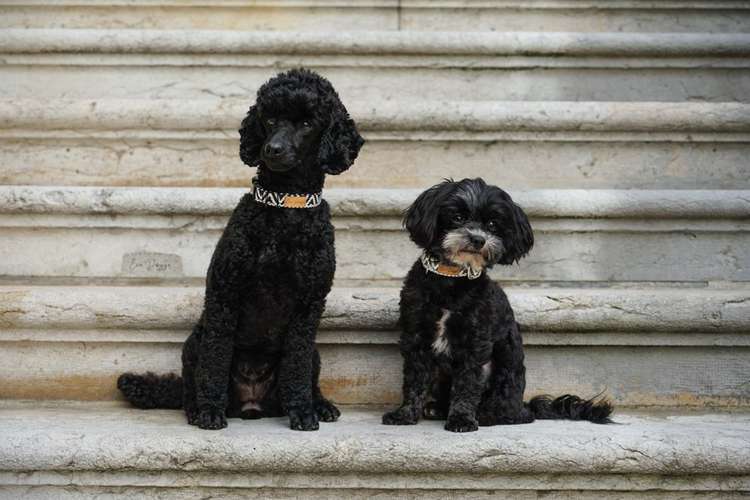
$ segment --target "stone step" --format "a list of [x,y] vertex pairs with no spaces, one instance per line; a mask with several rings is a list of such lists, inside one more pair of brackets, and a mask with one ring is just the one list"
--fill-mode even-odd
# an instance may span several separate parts
[[381,103],[429,100],[586,101],[749,101],[750,93],[750,34],[471,32],[396,32],[390,31],[266,32],[179,30],[125,30],[9,29],[0,31],[0,56],[3,78],[0,96],[18,98],[65,98],[88,99],[113,98],[163,99],[250,98],[259,86],[280,69],[301,66],[313,68],[331,79],[345,102]]
[[616,425],[598,426],[587,422],[541,421],[526,425],[483,428],[469,435],[444,432],[441,422],[427,421],[411,427],[389,427],[380,425],[380,410],[345,408],[338,423],[323,424],[317,433],[290,431],[285,418],[250,421],[231,420],[226,430],[205,432],[187,425],[179,411],[153,410],[147,412],[109,405],[77,404],[58,405],[3,402],[0,413],[3,438],[0,442],[0,498],[56,499],[81,498],[160,498],[169,499],[302,498],[325,499],[354,498],[502,498],[527,499],[543,497],[559,499],[743,499],[750,489],[750,419],[746,414],[616,413]]
[[335,31],[345,26],[347,30],[531,31],[638,32],[750,32],[750,10],[746,1],[671,1],[617,0],[595,1],[547,0],[543,1],[431,0],[270,0],[247,2],[228,0],[201,1],[191,0],[119,0],[82,2],[75,0],[3,0],[0,4],[0,28],[211,29],[247,30]]
[[[437,102],[423,100],[408,102],[349,103],[349,107],[367,141],[354,168],[342,176],[328,176],[328,187],[402,187],[423,188],[446,177],[479,176],[508,188],[561,188],[730,189],[750,189],[750,104],[739,103],[515,102]],[[251,174],[238,159],[238,126],[252,99],[249,95],[244,99],[178,100],[101,99],[97,100],[37,99],[0,99],[0,184],[176,186],[247,186]]]
[[[499,266],[491,273],[496,279],[515,282],[676,282],[700,284],[719,281],[750,282],[750,190],[531,190],[510,192],[530,217],[536,240],[534,250],[516,266]],[[120,188],[0,186],[0,276],[6,279],[41,278],[45,277],[110,280],[203,280],[214,248],[229,215],[246,190],[219,188]],[[417,196],[420,190],[329,189],[324,193],[332,208],[336,230],[337,283],[399,284],[420,252],[401,228],[401,214]]]
[[[665,287],[645,286],[506,288],[525,336],[528,395],[574,393],[589,396],[605,391],[619,406],[746,407],[750,401],[750,391],[746,382],[750,359],[750,290],[745,284],[721,287]],[[0,398],[106,400],[120,398],[115,386],[116,376],[125,371],[179,371],[181,344],[200,313],[204,288],[197,286],[60,286],[23,285],[0,286]],[[393,404],[400,399],[401,361],[397,346],[398,287],[384,288],[335,288],[329,296],[318,339],[322,360],[321,386],[336,402],[350,404]]]

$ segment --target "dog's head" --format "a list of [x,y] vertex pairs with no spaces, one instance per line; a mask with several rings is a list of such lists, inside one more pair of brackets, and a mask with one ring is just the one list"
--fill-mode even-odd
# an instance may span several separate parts
[[267,82],[258,90],[256,102],[249,110],[240,127],[240,156],[243,162],[249,166],[263,165],[273,172],[286,172],[301,168],[320,168],[323,173],[338,174],[348,169],[355,160],[364,141],[358,132],[354,123],[329,81],[314,72],[303,69],[295,69],[278,75]]
[[473,269],[488,268],[497,263],[509,265],[519,260],[529,252],[533,245],[533,233],[527,216],[505,191],[495,186],[487,185],[481,178],[457,181],[447,180],[424,191],[406,211],[403,222],[413,242],[446,261],[461,265],[470,265]]

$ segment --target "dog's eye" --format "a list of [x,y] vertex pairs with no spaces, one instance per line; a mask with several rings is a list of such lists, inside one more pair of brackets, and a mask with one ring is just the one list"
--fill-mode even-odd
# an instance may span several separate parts
[[464,216],[461,214],[458,214],[454,215],[453,219],[455,223],[462,223],[466,220]]
[[266,123],[268,127],[272,127],[275,126],[276,122],[276,120],[272,118],[270,118],[266,120]]
[[305,128],[310,128],[312,126],[310,121],[305,120],[305,121],[302,122],[302,126]]
[[493,221],[489,221],[487,224],[487,228],[491,231],[493,232],[497,230],[498,229],[498,225],[497,222]]

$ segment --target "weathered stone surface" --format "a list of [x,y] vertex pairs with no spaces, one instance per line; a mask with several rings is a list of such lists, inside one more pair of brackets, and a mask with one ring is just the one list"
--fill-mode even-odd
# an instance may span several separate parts
[[610,0],[604,3],[591,1],[493,2],[470,0],[439,1],[411,0],[323,1],[319,0],[271,1],[241,3],[229,0],[206,2],[187,0],[154,2],[138,1],[114,1],[82,4],[75,1],[7,0],[0,3],[0,28],[212,29],[330,31],[346,26],[347,30],[534,31],[639,32],[714,32],[721,33],[750,31],[750,16],[746,3],[739,1],[703,1],[641,2]]
[[[452,101],[448,102],[423,100],[418,102],[384,102],[375,107],[354,101],[347,107],[364,132],[471,132],[476,133],[509,132],[626,133],[630,132],[702,134],[750,133],[750,104],[735,102],[710,103],[706,102],[659,103],[629,102],[494,101],[490,102]],[[243,99],[206,99],[186,102],[178,99],[45,99],[19,98],[0,100],[0,129],[46,131],[102,131],[149,130],[205,132],[218,131],[233,135],[246,112],[252,97]]]
[[711,32],[722,33],[750,31],[750,15],[744,2],[677,1],[664,3],[621,1],[593,2],[547,1],[543,3],[523,1],[511,2],[493,2],[470,0],[441,1],[407,0],[375,0],[338,2],[315,0],[273,1],[242,3],[229,0],[202,2],[187,0],[162,2],[120,1],[84,5],[76,1],[7,0],[0,4],[0,28],[86,28],[290,30],[309,31],[337,30],[343,25],[349,30],[369,30],[510,31]]
[[750,79],[747,58],[750,47],[750,34],[609,33],[455,32],[332,31],[278,32],[175,30],[5,30],[0,33],[3,74],[0,96],[36,98],[96,98],[183,99],[246,98],[253,95],[257,87],[280,69],[304,65],[318,70],[331,79],[346,102],[408,102],[416,100],[599,101],[747,101]]
[[[590,219],[579,221],[532,219],[537,247],[518,265],[493,269],[490,275],[504,282],[674,282],[741,281],[750,279],[750,236],[747,223],[724,221],[713,224],[703,221],[626,221]],[[0,237],[4,240],[0,252],[0,274],[4,279],[26,277],[91,278],[103,280],[149,278],[157,280],[187,279],[200,280],[204,277],[224,220],[210,217],[175,217],[163,225],[163,217],[149,217],[139,221],[118,219],[99,225],[99,217],[85,225],[63,227],[65,220],[78,217],[73,215],[52,220],[36,220],[0,217]],[[336,218],[337,282],[342,283],[372,280],[385,286],[401,282],[420,252],[400,228],[397,216],[375,222],[370,218]]]
[[660,57],[698,57],[709,54],[743,56],[749,50],[750,34],[664,33],[590,33],[494,32],[450,33],[370,31],[364,33],[340,31],[325,33],[306,32],[282,33],[258,31],[162,30],[105,30],[7,29],[0,36],[0,40],[4,53],[62,53],[67,52],[88,53],[263,53],[342,54],[437,54],[441,55],[488,54],[495,56],[530,55],[581,55],[614,56],[649,55]]
[[[708,137],[690,136],[691,143],[684,134],[653,134],[647,139],[641,133],[612,138],[601,137],[604,133],[534,133],[521,137],[497,137],[503,132],[496,132],[485,138],[463,132],[440,133],[445,137],[412,137],[412,132],[396,137],[378,137],[382,133],[366,132],[367,142],[354,167],[344,175],[327,177],[327,187],[368,188],[423,188],[455,175],[480,176],[490,182],[514,189],[547,188],[696,189],[750,189],[750,167],[745,159],[750,156],[750,140],[737,137],[734,142],[724,142],[721,133]],[[36,131],[32,132],[11,132],[0,140],[0,184],[129,186],[249,186],[254,170],[243,165],[238,156],[238,136],[229,132],[216,136],[155,132],[150,139],[135,130],[100,133],[77,131],[83,137],[58,137],[65,133]]]
[[[727,191],[540,190],[511,192],[530,215],[536,235],[536,247],[519,265],[494,269],[493,276],[502,280],[573,282],[629,281],[672,282],[741,281],[750,279],[750,244],[747,220],[750,215],[750,191]],[[244,192],[240,190],[138,188],[122,189],[39,187],[0,187],[0,235],[5,243],[0,252],[0,275],[7,277],[34,277],[202,279],[227,216]],[[325,191],[332,206],[337,234],[337,278],[339,282],[371,280],[381,283],[402,280],[419,252],[401,228],[400,216],[419,191],[413,190],[332,190]],[[56,251],[63,245],[67,252]]]
[[[530,216],[542,218],[588,218],[619,219],[634,218],[654,220],[685,219],[746,219],[750,213],[750,193],[746,190],[603,190],[549,189],[545,190],[520,190],[512,192],[515,201],[521,205]],[[39,215],[210,215],[228,216],[247,189],[161,188],[109,188],[54,186],[0,186],[0,214]],[[331,189],[324,192],[334,217],[348,217],[361,216],[384,217],[400,215],[422,190],[418,189]],[[86,220],[79,218],[81,225]]]
[[638,2],[613,0],[605,1],[558,1],[532,2],[526,1],[494,2],[467,0],[434,2],[430,0],[401,1],[399,29],[454,31],[460,30],[523,31],[648,32],[712,32],[721,33],[750,31],[747,4],[739,2]]
[[670,414],[659,416],[619,414],[614,419],[621,425],[597,426],[585,422],[539,421],[530,425],[483,428],[471,434],[448,434],[439,422],[423,422],[414,427],[386,427],[379,424],[379,412],[345,409],[340,422],[321,425],[319,432],[302,434],[289,430],[285,418],[250,421],[232,420],[225,431],[206,432],[187,425],[179,411],[144,411],[106,406],[74,405],[33,407],[6,402],[0,417],[5,437],[0,443],[0,466],[3,485],[178,486],[227,486],[239,488],[276,487],[377,487],[393,491],[419,488],[462,487],[468,489],[572,490],[747,491],[750,465],[748,419],[744,414],[685,416]]
[[[742,284],[655,287],[647,283],[625,286],[606,281],[616,277],[655,279],[704,279],[741,280],[747,270],[744,239],[750,199],[744,191],[586,191],[538,190],[512,193],[531,215],[538,234],[538,249],[521,267],[497,272],[502,279],[544,279],[601,280],[608,288],[509,288],[510,297],[526,332],[530,392],[594,394],[606,388],[619,404],[640,405],[721,406],[746,405],[748,398],[745,381],[748,364],[748,292]],[[217,236],[243,190],[134,188],[122,189],[39,187],[0,188],[0,225],[4,244],[0,260],[6,281],[60,277],[62,286],[10,286],[0,289],[0,360],[3,397],[30,398],[112,399],[118,397],[113,381],[124,370],[178,370],[179,346],[198,314],[202,301],[201,287],[79,286],[126,278],[132,286],[147,277],[173,284],[176,278],[199,284]],[[335,289],[329,299],[318,342],[324,362],[322,387],[338,401],[350,403],[396,402],[399,396],[401,364],[395,344],[398,284],[416,251],[400,229],[398,218],[418,190],[327,190],[339,236],[339,282],[388,283],[392,288]]]
[[[578,332],[628,331],[693,332],[745,332],[750,325],[750,299],[745,287],[728,288],[647,287],[621,288],[534,288],[506,287],[519,321],[531,331]],[[197,320],[202,302],[203,287],[132,286],[128,287],[87,286],[9,286],[0,286],[0,326],[4,329],[95,329],[99,328],[147,330],[187,329]],[[321,328],[337,330],[389,330],[395,327],[398,305],[398,288],[335,288],[329,296],[326,310],[323,315]]]
[[[593,395],[604,390],[620,405],[745,407],[750,401],[746,378],[750,358],[748,332],[750,297],[746,289],[623,288],[585,289],[527,289],[510,287],[507,291],[527,339],[528,395],[543,393]],[[126,370],[178,371],[180,345],[201,310],[202,289],[198,287],[38,287],[6,286],[0,288],[0,381],[0,398],[101,400],[119,398],[115,385],[116,376]],[[384,289],[336,289],[330,294],[318,341],[323,363],[322,388],[338,402],[355,404],[396,403],[400,396],[401,362],[396,343],[398,288]]]
[[[620,406],[637,406],[703,408],[745,408],[750,406],[750,393],[745,385],[750,355],[747,335],[696,334],[704,345],[684,346],[679,343],[690,343],[694,334],[671,334],[662,338],[674,345],[653,345],[652,333],[638,335],[594,334],[598,339],[587,340],[588,334],[570,335],[563,332],[544,337],[529,331],[526,335],[527,398],[539,394],[576,394],[589,397],[603,392]],[[116,387],[117,377],[125,371],[180,372],[180,344],[188,331],[84,331],[64,330],[0,331],[0,398],[48,400],[116,400],[122,397]],[[325,394],[339,404],[398,404],[401,398],[402,362],[396,343],[397,333],[362,331],[340,333],[324,329],[319,336],[319,349],[322,359],[321,386]],[[572,337],[579,345],[557,345]],[[615,345],[624,339],[634,345]],[[25,337],[24,341],[9,340],[15,337]]]
[[[97,65],[81,56],[72,56],[72,61],[32,61],[38,57],[62,59],[62,55],[26,56],[1,56],[9,62],[3,67],[3,84],[0,88],[0,97],[99,99],[103,98],[208,100],[217,98],[250,100],[260,85],[281,70],[302,65],[318,70],[333,82],[345,102],[410,102],[426,99],[437,101],[467,100],[472,101],[656,101],[660,102],[703,101],[719,102],[746,101],[750,85],[750,69],[735,63],[724,65],[719,62],[707,62],[701,67],[674,67],[662,61],[633,61],[629,66],[648,66],[637,70],[626,67],[593,67],[588,63],[579,63],[579,67],[561,67],[558,61],[542,63],[531,58],[517,68],[492,65],[475,56],[462,56],[471,60],[448,67],[440,67],[444,59],[438,57],[430,67],[413,67],[418,63],[405,64],[388,61],[336,61],[317,63],[302,56],[289,56],[269,67],[261,62],[224,61],[225,66],[212,66],[209,56],[158,56],[132,55],[129,64],[122,64],[117,57],[106,65]],[[177,65],[171,60],[177,57],[188,59]],[[239,55],[225,57],[245,59]],[[433,82],[427,88],[423,82]],[[334,58],[354,56],[328,56]]]
[[[750,111],[746,104],[678,103],[529,102],[453,103],[416,101],[410,104],[379,104],[376,110],[352,102],[350,106],[367,140],[355,167],[344,175],[328,177],[329,187],[422,187],[461,172],[464,176],[481,176],[511,188],[703,188],[734,189],[750,187],[750,167],[744,158],[749,154]],[[64,100],[12,99],[0,101],[0,182],[6,184],[111,185],[246,186],[252,173],[239,160],[237,127],[248,105],[248,99],[236,100]]]
[[[256,489],[216,487],[149,487],[109,486],[105,487],[68,485],[64,488],[53,486],[15,486],[3,487],[1,492],[13,499],[20,498],[32,500],[59,500],[93,498],[97,500],[141,497],[163,500],[203,500],[207,498],[218,500],[260,499],[299,499],[301,494],[306,498],[318,500],[338,500],[343,497],[354,499],[404,499],[459,498],[469,500],[485,500],[490,493],[493,498],[512,500],[537,500],[541,493],[535,490],[521,491],[502,488],[478,491],[461,488],[425,486],[417,490],[384,489],[375,487],[350,489],[318,488],[310,489],[266,487]],[[572,491],[551,491],[545,487],[541,487],[546,500],[685,500],[685,491]],[[696,492],[689,491],[690,500],[720,500],[745,498],[746,494],[741,491]]]

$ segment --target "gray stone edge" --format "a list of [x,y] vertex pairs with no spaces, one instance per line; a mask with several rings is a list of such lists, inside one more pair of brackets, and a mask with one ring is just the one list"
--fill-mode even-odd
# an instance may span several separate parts
[[[510,193],[515,201],[533,218],[578,218],[601,219],[633,218],[662,220],[673,219],[744,219],[750,217],[750,190],[629,190],[540,189],[536,190],[515,190]],[[116,187],[14,186],[0,186],[0,214],[20,214],[143,215],[228,215],[248,190],[240,188],[148,187]],[[399,217],[421,191],[414,189],[339,189],[324,189],[324,197],[331,206],[332,214],[337,217]]]
[[[608,0],[606,4],[594,1],[558,0],[547,0],[543,2],[524,0],[505,0],[501,3],[491,0],[400,0],[323,0],[256,0],[251,3],[236,0],[88,0],[86,6],[164,7],[230,7],[243,8],[264,7],[287,8],[292,7],[315,8],[336,7],[359,8],[446,8],[521,9],[526,8],[552,10],[562,9],[591,10],[623,10],[636,9],[641,10],[686,9],[703,11],[731,9],[750,10],[750,6],[745,1],[735,1],[677,0],[656,2],[640,0]],[[0,6],[47,7],[51,6],[49,0],[2,0]],[[53,6],[81,6],[81,0],[55,0]]]
[[[737,133],[750,131],[750,103],[723,102],[719,103],[695,102],[644,102],[492,101],[482,102],[460,101],[422,101],[406,103],[382,103],[375,108],[365,103],[350,103],[349,110],[363,132],[502,132],[564,132],[573,133],[602,132]],[[0,130],[35,130],[116,131],[133,130],[154,132],[159,131],[221,132],[230,137],[240,137],[236,131],[252,100],[228,99],[185,100],[179,99],[107,99],[89,100],[20,98],[16,99],[0,99]]]
[[486,428],[472,434],[447,434],[436,421],[398,428],[380,426],[377,412],[349,411],[350,421],[324,425],[318,433],[302,433],[288,430],[283,419],[269,419],[247,423],[233,420],[227,430],[216,432],[201,431],[187,426],[179,412],[161,412],[150,417],[131,410],[105,415],[101,423],[96,420],[96,412],[87,412],[86,417],[63,414],[58,423],[47,416],[36,421],[31,414],[22,425],[10,418],[0,445],[0,471],[161,471],[375,473],[461,473],[550,474],[554,473],[676,475],[699,474],[750,474],[750,436],[743,420],[703,424],[700,419],[684,422],[652,422],[635,417],[622,417],[620,425],[592,428],[586,423],[543,422],[526,427],[516,426]]
[[[299,495],[301,490],[312,489],[317,493],[322,489],[329,494],[323,498],[331,498],[331,490],[337,490],[336,499],[346,495],[343,490],[355,490],[361,494],[369,488],[371,494],[388,490],[402,494],[405,490],[424,495],[460,495],[472,490],[479,490],[476,494],[487,496],[489,491],[517,496],[530,490],[555,491],[575,490],[601,493],[597,498],[612,498],[622,498],[621,491],[645,491],[675,492],[676,496],[664,496],[665,500],[683,498],[686,492],[725,492],[750,490],[750,475],[691,474],[670,476],[647,474],[576,473],[572,474],[556,473],[511,474],[485,473],[456,473],[445,471],[435,473],[319,472],[313,474],[294,472],[256,472],[252,474],[228,471],[212,472],[191,471],[187,474],[181,471],[50,471],[14,472],[0,471],[0,491],[8,491],[9,487],[23,488],[32,487],[45,487],[56,492],[55,488],[72,489],[82,495],[88,493],[97,498],[90,488],[136,488],[137,494],[144,494],[143,487],[151,494],[168,489],[219,488],[221,492],[269,488]],[[47,498],[59,498],[51,494]]]
[[[702,288],[533,288],[505,287],[511,303],[524,330],[535,332],[693,332],[702,334],[741,333],[750,330],[750,288],[746,286],[724,289]],[[102,286],[8,286],[0,286],[0,329],[75,329],[188,330],[199,318],[204,292],[203,287],[131,286],[120,287]],[[321,323],[322,330],[392,331],[397,328],[399,288],[351,288],[335,287],[329,295]]]
[[75,53],[220,54],[280,54],[289,53],[297,55],[337,54],[346,55],[423,55],[555,56],[657,57],[716,57],[747,56],[750,51],[750,34],[689,34],[618,33],[464,32],[371,31],[314,33],[310,32],[252,32],[197,30],[152,30],[130,29],[115,30],[73,29],[9,29],[0,31],[0,53]]

